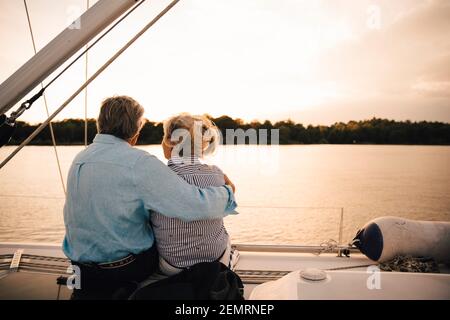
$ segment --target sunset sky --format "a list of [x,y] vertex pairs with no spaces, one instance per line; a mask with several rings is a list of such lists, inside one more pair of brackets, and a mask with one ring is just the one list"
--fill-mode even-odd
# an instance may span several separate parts
[[[434,120],[450,122],[450,0],[330,0],[326,1],[286,0],[182,0],[177,6],[145,35],[89,87],[89,117],[96,117],[102,98],[122,93],[134,97],[146,107],[146,118],[159,121],[178,112],[207,113],[217,117],[224,114],[249,120],[260,119],[280,120],[289,118],[307,124],[330,124],[338,121],[359,120],[376,117],[404,120]],[[0,0],[0,81],[1,83],[33,55],[23,0]],[[68,25],[77,13],[82,13],[86,8],[86,0],[27,0],[38,48],[42,47]],[[153,0],[145,3],[89,54],[89,69],[91,73],[104,62],[135,33],[171,1]],[[84,60],[73,68],[47,92],[51,110],[55,109],[84,81]],[[84,97],[80,96],[57,119],[84,117]],[[41,100],[20,119],[32,122],[41,122],[46,118]]]

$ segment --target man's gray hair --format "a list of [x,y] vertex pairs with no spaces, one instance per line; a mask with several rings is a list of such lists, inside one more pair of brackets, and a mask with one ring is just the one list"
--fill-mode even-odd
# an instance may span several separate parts
[[144,109],[137,101],[130,97],[126,96],[117,96],[105,99],[102,103],[100,113],[97,122],[98,133],[103,134],[109,134],[125,140],[129,140],[138,134],[144,123],[143,121]]

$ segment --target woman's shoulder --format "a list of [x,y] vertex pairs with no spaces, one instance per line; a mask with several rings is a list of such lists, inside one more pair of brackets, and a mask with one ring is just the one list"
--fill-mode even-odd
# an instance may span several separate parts
[[182,163],[178,163],[172,160],[168,160],[168,166],[173,170],[176,172],[180,172],[193,174],[200,173],[198,174],[204,173],[208,173],[219,174],[223,175],[223,171],[217,166],[200,162],[185,163],[187,162]]
[[207,170],[209,170],[214,173],[224,175],[223,171],[217,166],[215,165],[204,164],[205,167],[206,165]]

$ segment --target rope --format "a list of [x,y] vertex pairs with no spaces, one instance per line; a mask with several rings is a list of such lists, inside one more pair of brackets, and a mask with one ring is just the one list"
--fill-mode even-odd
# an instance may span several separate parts
[[[88,102],[88,89],[86,86],[85,91],[84,99],[85,117],[84,140],[85,146],[86,148],[88,144],[88,120],[87,116],[88,106],[87,108]],[[85,81],[89,80],[88,79],[88,51],[86,51],[85,58]],[[90,7],[90,2],[91,1],[87,0],[86,6],[88,11]],[[87,43],[86,48],[87,50],[89,46]]]
[[62,285],[58,284],[58,288],[56,300],[59,301],[60,299],[61,286]]
[[373,263],[371,264],[358,265],[352,266],[337,267],[333,268],[325,269],[325,271],[334,271],[343,270],[359,268],[368,267],[378,265],[375,263]]
[[150,22],[140,31],[126,44],[115,54],[101,67],[71,96],[67,100],[45,121],[18,147],[0,164],[0,169],[4,167],[21,149],[32,141],[49,123],[51,121],[64,109],[91,83],[106,69],[120,56],[137,40],[149,29],[179,2],[181,0],[174,0]]
[[429,257],[416,257],[405,255],[407,256],[397,256],[390,260],[385,262],[380,263],[380,269],[384,271],[406,272],[436,273],[440,273],[439,265],[437,263],[433,258]]
[[327,253],[332,252],[339,247],[339,243],[335,240],[334,239],[330,239],[326,241],[325,241],[320,244],[321,249],[314,254],[318,256],[323,253]]
[[[61,166],[57,149],[55,136],[52,123],[50,121],[49,126],[50,132],[54,151],[56,159],[58,169],[61,183],[64,194],[66,194],[66,190],[63,177]],[[28,25],[31,37],[34,53],[35,55],[37,52],[36,45],[30,16],[26,0],[24,0],[24,4],[27,17]],[[46,109],[47,117],[49,117],[50,116],[47,99],[46,95],[43,92],[43,97],[45,109]],[[40,85],[42,90],[45,90],[42,82]]]

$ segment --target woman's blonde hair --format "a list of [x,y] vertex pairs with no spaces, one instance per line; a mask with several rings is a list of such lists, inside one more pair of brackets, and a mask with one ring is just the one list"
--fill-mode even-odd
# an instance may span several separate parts
[[[205,116],[192,115],[188,113],[182,113],[166,120],[163,125],[164,129],[164,134],[163,143],[167,146],[183,150],[187,147],[190,152],[199,157],[210,155],[214,153],[220,141],[220,132],[216,125],[209,118]],[[189,139],[187,139],[186,134],[189,134]],[[196,141],[199,137],[201,141]],[[189,140],[190,145],[187,144]],[[183,154],[178,155],[183,156]]]

